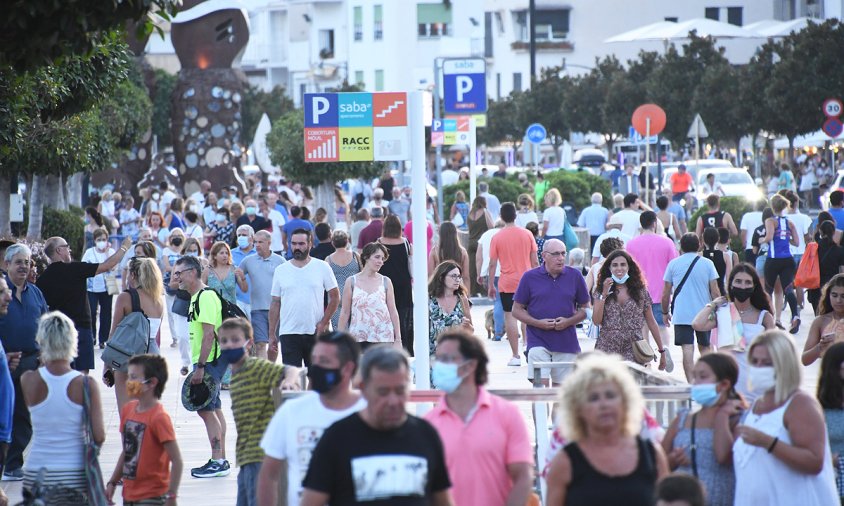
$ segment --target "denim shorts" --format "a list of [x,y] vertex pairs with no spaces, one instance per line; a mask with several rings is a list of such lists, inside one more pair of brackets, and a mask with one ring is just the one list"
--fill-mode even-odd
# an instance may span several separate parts
[[[220,398],[220,394],[222,379],[228,366],[221,360],[217,359],[217,360],[207,362],[205,366],[205,372],[211,375],[215,383],[215,389],[211,394],[213,400],[205,407],[197,411],[212,411],[220,409],[222,406]],[[194,371],[196,368],[196,364],[194,364]]]
[[269,322],[268,318],[269,312],[268,310],[252,310],[250,315],[253,331],[254,343],[269,343]]

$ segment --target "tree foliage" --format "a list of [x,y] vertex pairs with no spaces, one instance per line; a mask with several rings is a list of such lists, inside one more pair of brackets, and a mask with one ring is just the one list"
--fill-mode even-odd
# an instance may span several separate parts
[[287,97],[285,87],[277,86],[267,93],[256,86],[251,86],[244,91],[241,106],[243,133],[242,138],[249,142],[253,139],[258,124],[263,114],[267,114],[271,122],[275,122],[285,114],[291,111],[295,108],[293,101]]
[[154,12],[165,20],[176,13],[182,1],[174,0],[11,0],[4,5],[4,15],[0,20],[0,67],[9,66],[17,71],[30,70],[46,65],[58,63],[65,57],[85,56],[95,52],[100,44],[99,35],[124,27],[127,22],[140,21],[137,28],[139,38],[143,39],[155,29],[149,14]]
[[284,175],[290,179],[309,186],[318,186],[326,182],[333,182],[360,177],[372,178],[382,174],[385,164],[377,162],[353,162],[305,163],[304,158],[304,116],[301,108],[289,112],[274,123],[271,131],[267,136],[266,141],[272,163],[282,168]]
[[155,69],[155,89],[152,100],[153,110],[151,124],[152,134],[157,137],[160,146],[171,146],[172,144],[170,119],[172,107],[171,95],[176,86],[178,80],[177,76],[161,69]]

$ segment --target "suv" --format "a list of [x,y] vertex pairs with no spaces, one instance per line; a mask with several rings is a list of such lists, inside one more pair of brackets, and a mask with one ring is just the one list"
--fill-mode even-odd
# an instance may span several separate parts
[[703,187],[709,174],[714,174],[716,183],[721,183],[725,197],[742,197],[750,203],[754,203],[766,197],[745,169],[731,168],[713,168],[705,169],[701,168],[696,179],[695,190],[695,196],[698,207],[703,206],[708,195],[704,194]]

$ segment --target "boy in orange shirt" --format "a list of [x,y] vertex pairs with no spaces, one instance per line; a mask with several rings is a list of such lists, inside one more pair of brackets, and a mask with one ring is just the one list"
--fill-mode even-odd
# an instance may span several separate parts
[[118,483],[122,477],[124,506],[166,505],[175,506],[183,465],[173,426],[170,417],[159,402],[168,377],[166,360],[158,355],[140,355],[130,358],[126,386],[128,396],[133,399],[125,405],[121,412],[121,428],[123,448],[106,489],[107,499],[111,501]]

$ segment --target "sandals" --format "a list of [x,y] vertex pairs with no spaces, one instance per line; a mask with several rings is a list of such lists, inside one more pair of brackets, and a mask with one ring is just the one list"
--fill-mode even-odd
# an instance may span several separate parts
[[791,327],[788,331],[793,335],[798,333],[799,331],[801,321],[799,317],[796,317],[792,319]]
[[781,330],[785,330],[785,328],[780,321],[776,321],[775,324],[776,327]]

